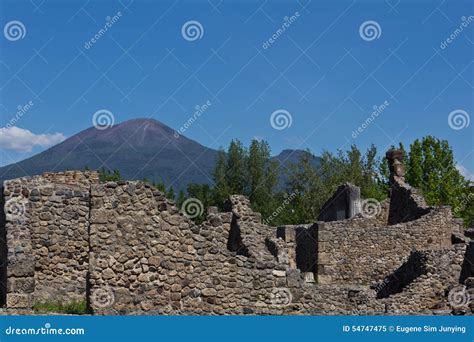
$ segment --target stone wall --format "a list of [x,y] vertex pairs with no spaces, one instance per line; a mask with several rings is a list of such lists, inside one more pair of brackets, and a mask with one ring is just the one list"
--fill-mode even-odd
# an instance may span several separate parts
[[273,227],[263,224],[260,215],[252,211],[249,200],[242,196],[230,196],[222,213],[210,207],[206,219],[200,226],[195,224],[158,190],[142,182],[110,182],[99,185],[96,173],[66,172],[4,182],[5,218],[2,229],[6,238],[6,270],[4,286],[7,310],[28,309],[36,302],[86,300],[92,314],[187,314],[192,315],[293,314],[408,314],[444,312],[449,309],[447,297],[450,290],[464,282],[472,285],[472,249],[468,247],[470,240],[459,235],[459,222],[452,219],[449,207],[430,208],[428,212],[412,221],[388,225],[388,211],[397,197],[381,204],[381,210],[371,218],[361,213],[350,219],[304,225]]
[[7,246],[6,282],[5,286],[7,306],[16,307],[29,307],[34,303],[50,301],[65,301],[84,300],[86,296],[86,275],[88,271],[89,247],[89,188],[91,183],[98,183],[97,173],[68,171],[62,173],[18,179],[4,182],[3,193],[5,204],[6,222],[5,226]]
[[450,209],[445,207],[434,210],[428,214],[414,221],[388,226],[366,226],[364,218],[360,217],[348,220],[326,223],[318,223],[318,281],[324,283],[341,283],[350,281],[354,283],[367,284],[372,280],[379,281],[396,266],[401,264],[411,251],[430,248],[443,248],[451,245],[451,236],[453,229],[452,219]]
[[360,188],[348,183],[346,183],[338,187],[333,196],[324,204],[318,217],[318,221],[325,221],[327,222],[348,219],[355,216],[361,212],[361,199]]

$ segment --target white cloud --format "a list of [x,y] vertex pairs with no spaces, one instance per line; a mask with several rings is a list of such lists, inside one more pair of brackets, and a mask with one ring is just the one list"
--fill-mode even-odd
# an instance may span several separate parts
[[14,126],[12,127],[4,128],[0,128],[0,147],[1,149],[17,151],[22,152],[27,152],[31,151],[34,146],[48,147],[59,143],[65,140],[65,136],[61,133],[45,134],[35,134],[28,130],[20,128]]
[[468,169],[463,166],[459,164],[457,164],[456,167],[458,170],[467,180],[474,181],[474,174],[469,171]]

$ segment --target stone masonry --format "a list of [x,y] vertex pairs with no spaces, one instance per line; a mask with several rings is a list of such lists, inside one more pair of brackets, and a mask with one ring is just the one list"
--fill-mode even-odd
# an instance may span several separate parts
[[452,218],[450,207],[428,207],[419,193],[404,182],[402,156],[398,151],[390,151],[387,156],[390,163],[392,189],[389,200],[379,204],[374,212],[364,213],[358,189],[350,184],[341,187],[326,207],[324,220],[302,225],[274,227],[263,224],[260,214],[253,212],[248,199],[238,195],[230,196],[223,212],[209,207],[206,221],[197,226],[159,191],[144,182],[111,182],[100,184],[96,172],[69,171],[7,181],[3,183],[0,222],[0,297],[6,313],[30,313],[34,303],[86,301],[91,314],[269,315],[402,314],[472,314],[474,294],[474,245],[469,236],[463,234],[462,222]]

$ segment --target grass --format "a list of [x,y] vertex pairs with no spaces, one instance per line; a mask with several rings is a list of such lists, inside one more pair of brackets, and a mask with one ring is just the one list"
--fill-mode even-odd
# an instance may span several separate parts
[[79,315],[88,313],[86,301],[74,301],[68,303],[46,302],[35,303],[33,306],[34,313],[57,313],[74,314]]

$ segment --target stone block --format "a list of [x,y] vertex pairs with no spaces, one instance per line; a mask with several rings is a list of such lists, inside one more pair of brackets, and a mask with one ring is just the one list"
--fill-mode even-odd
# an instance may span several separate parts
[[15,277],[24,277],[33,276],[34,274],[34,269],[35,263],[33,257],[25,259],[19,260],[11,260],[8,265],[7,269],[7,273],[8,277],[14,276]]
[[7,284],[7,290],[8,292],[17,293],[33,293],[35,288],[35,280],[33,277],[21,278],[13,278],[13,277],[8,279]]
[[332,279],[331,276],[327,275],[322,275],[318,274],[317,279],[317,283],[323,285],[330,284],[332,283]]
[[32,305],[32,298],[30,294],[9,293],[8,295],[7,293],[7,308],[30,308]]
[[285,271],[277,270],[273,270],[272,273],[274,276],[279,277],[284,277],[286,276],[286,272]]

